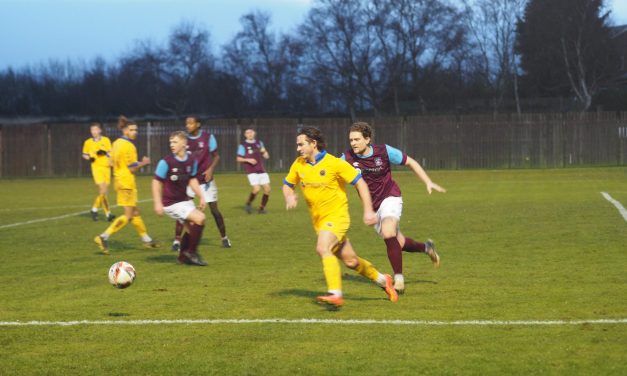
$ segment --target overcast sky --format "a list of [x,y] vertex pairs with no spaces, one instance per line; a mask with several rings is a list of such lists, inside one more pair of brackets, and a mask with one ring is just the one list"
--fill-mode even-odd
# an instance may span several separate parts
[[[277,31],[290,31],[302,21],[314,0],[0,0],[0,69],[40,63],[52,59],[91,60],[99,55],[109,62],[132,48],[134,41],[148,39],[160,43],[164,42],[174,26],[183,20],[195,22],[209,29],[214,52],[218,52],[220,46],[228,42],[240,29],[239,17],[253,10],[269,11],[272,16],[272,28]],[[608,0],[615,24],[627,24],[627,0]]]

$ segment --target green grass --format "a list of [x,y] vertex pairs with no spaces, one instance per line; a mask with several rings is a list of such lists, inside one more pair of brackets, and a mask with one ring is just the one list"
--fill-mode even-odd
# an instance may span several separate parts
[[[314,304],[315,296],[326,290],[320,262],[314,251],[315,237],[302,197],[296,211],[286,212],[280,190],[281,174],[272,175],[273,189],[267,215],[247,215],[242,208],[249,189],[244,174],[217,175],[221,209],[234,247],[230,250],[220,249],[218,233],[210,215],[200,251],[210,265],[204,268],[175,265],[175,254],[167,249],[145,250],[131,225],[112,237],[112,256],[100,255],[91,238],[106,228],[106,221],[92,222],[87,214],[8,228],[1,227],[15,223],[88,210],[96,190],[90,179],[0,180],[0,316],[0,321],[27,321],[205,319],[262,319],[487,320],[578,320],[627,318],[627,223],[599,193],[604,190],[627,207],[627,171],[624,167],[591,169],[430,172],[431,177],[450,192],[428,196],[422,184],[410,173],[394,172],[404,195],[403,233],[416,239],[435,238],[442,257],[442,268],[434,271],[426,255],[405,253],[404,264],[407,291],[395,305],[387,301],[381,290],[346,268],[343,282],[347,305],[334,313]],[[252,323],[125,326],[0,326],[0,375],[9,374],[325,374],[627,374],[627,324],[591,324],[556,326],[423,326]],[[371,228],[363,226],[356,194],[350,192],[353,223],[349,235],[358,253],[386,272],[391,272],[383,244]],[[113,289],[107,282],[108,267],[119,259],[132,263],[139,273],[135,284],[126,290]],[[151,201],[139,204],[150,234],[168,243],[173,232],[173,221],[153,214]],[[140,199],[149,199],[149,177],[140,178]]]

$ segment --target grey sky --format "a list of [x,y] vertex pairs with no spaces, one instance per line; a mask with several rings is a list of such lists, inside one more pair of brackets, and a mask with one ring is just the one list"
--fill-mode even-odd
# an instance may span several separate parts
[[[184,20],[195,22],[210,30],[213,49],[216,53],[220,46],[229,41],[240,29],[239,19],[243,14],[257,9],[270,12],[272,16],[272,28],[277,31],[290,31],[303,20],[314,0],[120,0],[0,0],[0,70],[10,66],[17,67],[44,62],[50,59],[90,60],[100,55],[109,62],[132,47],[134,40],[150,39],[159,43],[164,42],[173,26]],[[613,20],[618,24],[627,24],[627,0],[609,0],[608,4],[613,13]]]

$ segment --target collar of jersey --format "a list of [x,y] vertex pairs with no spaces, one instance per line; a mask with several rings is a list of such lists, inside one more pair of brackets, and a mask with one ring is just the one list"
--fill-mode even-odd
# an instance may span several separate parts
[[313,166],[322,160],[327,153],[325,149],[324,151],[320,152],[315,158],[315,162],[312,163],[312,162],[307,161],[307,163]]
[[364,154],[365,155],[354,153],[358,156],[356,157],[362,158],[366,158],[371,157],[374,153],[374,148],[372,145],[370,147],[371,149],[370,153],[366,155]]
[[134,143],[133,140],[130,139],[125,136],[121,136],[120,138],[128,141],[132,143]]
[[203,131],[202,129],[200,130],[199,131],[197,136],[192,136],[189,132],[187,135],[189,139],[196,139],[200,137],[202,135]]
[[184,159],[179,159],[179,157],[175,154],[173,153],[174,158],[178,161],[181,162],[186,162],[188,160],[189,156],[188,152],[187,154],[186,152]]

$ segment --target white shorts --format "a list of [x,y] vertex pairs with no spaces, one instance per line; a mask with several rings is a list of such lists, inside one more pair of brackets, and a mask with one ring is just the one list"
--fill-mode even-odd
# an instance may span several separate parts
[[[217,202],[218,200],[218,193],[217,186],[214,180],[210,181],[212,182],[201,184],[200,188],[203,193],[204,199],[206,203]],[[192,189],[188,185],[186,192],[189,197],[194,198],[195,194]]]
[[263,185],[270,184],[270,179],[268,174],[266,173],[252,173],[247,175],[249,182],[251,186],[259,185]]
[[381,232],[382,228],[382,223],[385,218],[393,218],[397,220],[397,233],[400,228],[400,220],[402,213],[403,202],[402,197],[386,197],[381,204],[377,212],[377,222],[374,227],[377,233],[382,236]]
[[181,221],[185,221],[189,216],[196,208],[194,203],[191,199],[187,201],[182,201],[166,207],[164,207],[164,212],[170,217],[176,220]]

